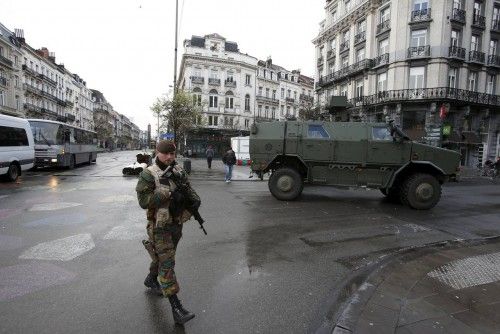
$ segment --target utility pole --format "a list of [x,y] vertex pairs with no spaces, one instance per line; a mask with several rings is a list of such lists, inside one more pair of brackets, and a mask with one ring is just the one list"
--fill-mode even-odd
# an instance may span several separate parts
[[174,99],[175,99],[177,92],[177,85],[176,81],[177,79],[177,58],[178,38],[178,0],[176,0],[176,10],[175,29],[175,45],[174,64],[174,83],[173,81],[174,87]]

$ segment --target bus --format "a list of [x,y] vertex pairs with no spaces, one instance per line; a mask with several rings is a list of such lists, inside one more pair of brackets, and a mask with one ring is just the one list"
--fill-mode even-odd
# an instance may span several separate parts
[[97,133],[93,131],[87,130],[56,121],[37,119],[28,119],[34,139],[35,147],[35,167],[44,167],[49,166],[74,168],[76,165],[84,163],[90,164],[96,161],[97,155]]

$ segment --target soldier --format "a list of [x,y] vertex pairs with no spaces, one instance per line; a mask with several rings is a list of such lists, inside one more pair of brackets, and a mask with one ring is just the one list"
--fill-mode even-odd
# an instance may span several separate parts
[[[140,175],[136,190],[140,206],[147,211],[147,231],[149,239],[143,243],[152,259],[147,277],[144,282],[145,286],[154,290],[161,290],[162,294],[169,299],[171,305],[175,323],[183,324],[196,316],[184,308],[177,296],[179,286],[174,271],[176,247],[182,235],[182,224],[192,216],[183,206],[184,199],[181,193],[177,191],[174,183],[163,174],[175,160],[175,143],[164,140],[158,143],[156,151],[156,157],[153,165],[144,170]],[[187,180],[186,172],[178,165],[174,166],[172,172],[176,173]]]

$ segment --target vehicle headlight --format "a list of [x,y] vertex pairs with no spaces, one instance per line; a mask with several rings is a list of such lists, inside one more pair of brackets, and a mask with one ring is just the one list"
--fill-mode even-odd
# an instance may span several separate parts
[[57,158],[53,158],[52,157],[51,162],[56,163],[57,162]]

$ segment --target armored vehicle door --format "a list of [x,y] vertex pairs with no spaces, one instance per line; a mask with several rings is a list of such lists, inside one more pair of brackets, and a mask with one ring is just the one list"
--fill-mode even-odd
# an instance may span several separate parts
[[407,141],[394,141],[387,126],[382,124],[380,125],[374,125],[368,129],[370,132],[368,137],[367,154],[367,164],[372,166],[379,165],[386,165],[390,166],[392,165],[399,166],[410,160],[411,148],[411,142]]
[[313,124],[309,123],[303,123],[303,133],[301,145],[301,155],[304,160],[309,161],[331,161],[333,154],[333,142],[330,135],[322,123]]
[[299,122],[291,121],[286,121],[286,135],[285,154],[295,155],[300,153],[298,150],[299,141],[302,136],[302,126]]

